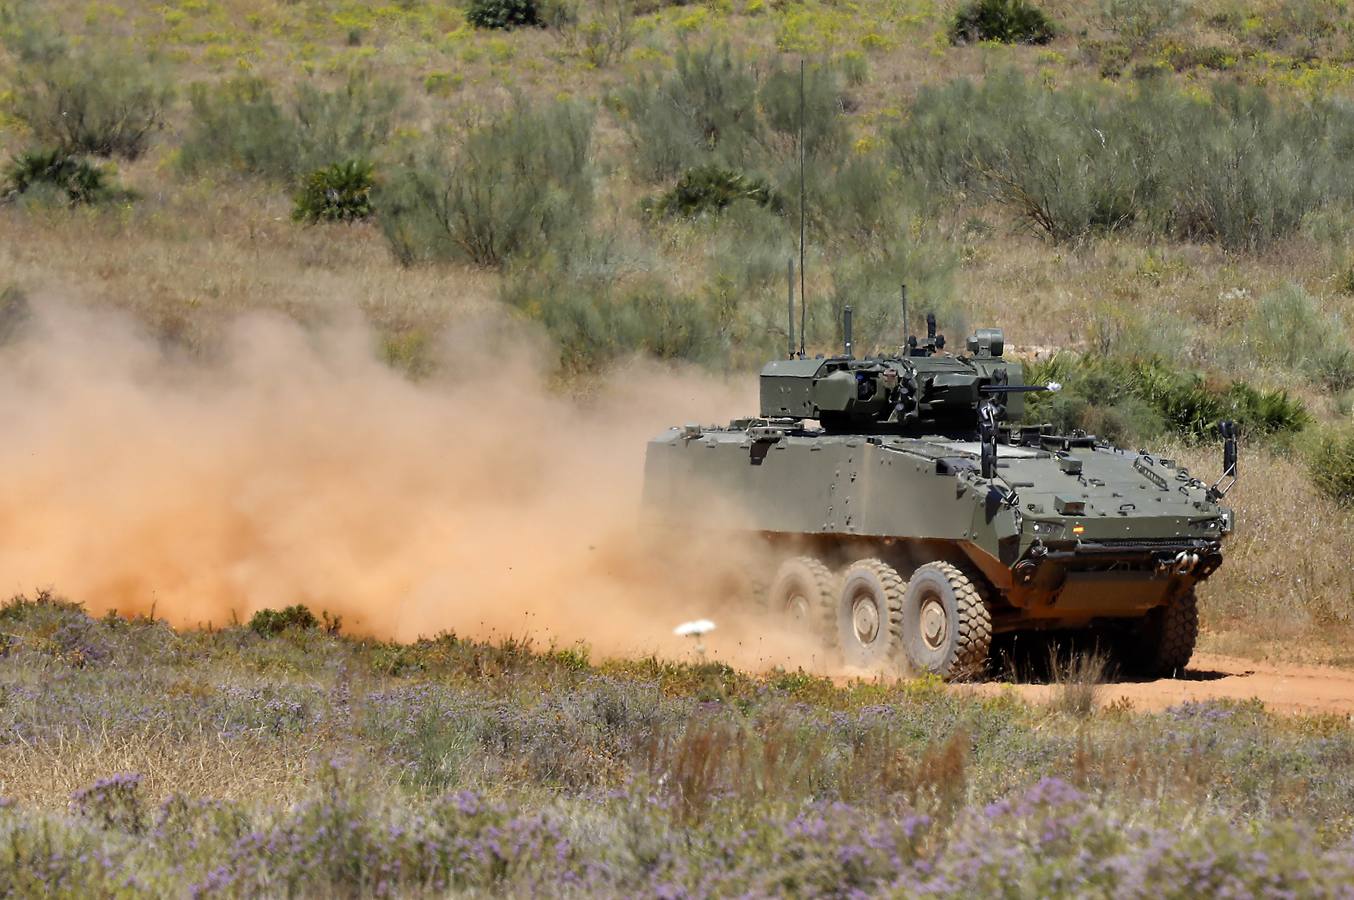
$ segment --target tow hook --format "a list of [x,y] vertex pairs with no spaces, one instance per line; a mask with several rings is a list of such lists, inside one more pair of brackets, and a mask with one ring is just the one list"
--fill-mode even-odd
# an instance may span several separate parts
[[1199,554],[1186,551],[1182,551],[1174,558],[1174,573],[1181,576],[1189,574],[1199,563]]

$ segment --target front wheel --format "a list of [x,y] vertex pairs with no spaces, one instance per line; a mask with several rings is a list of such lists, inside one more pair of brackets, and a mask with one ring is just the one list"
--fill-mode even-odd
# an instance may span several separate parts
[[1185,593],[1174,598],[1165,605],[1151,610],[1138,626],[1134,635],[1131,658],[1126,661],[1132,670],[1145,676],[1157,678],[1173,677],[1182,674],[1192,655],[1197,641],[1199,626],[1197,599],[1194,591],[1192,587]]
[[903,599],[903,646],[908,663],[916,674],[931,673],[950,679],[974,675],[986,665],[991,643],[992,626],[990,610],[977,583],[955,566],[944,562],[932,562],[918,568],[910,578]]

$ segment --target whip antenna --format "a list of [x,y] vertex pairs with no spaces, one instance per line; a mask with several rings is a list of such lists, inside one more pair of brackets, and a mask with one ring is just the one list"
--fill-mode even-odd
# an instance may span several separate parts
[[801,315],[799,357],[805,357],[805,336],[807,299],[805,285],[805,147],[805,61],[801,57],[799,93],[799,137],[798,135],[800,196],[799,213],[799,262]]

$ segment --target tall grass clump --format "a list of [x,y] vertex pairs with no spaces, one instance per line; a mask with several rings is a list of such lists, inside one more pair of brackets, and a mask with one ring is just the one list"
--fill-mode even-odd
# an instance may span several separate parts
[[949,34],[952,43],[961,44],[988,41],[1003,43],[1046,44],[1057,34],[1053,24],[1043,11],[1027,0],[969,0],[958,8],[951,23]]
[[1290,283],[1262,296],[1244,325],[1248,348],[1260,361],[1281,369],[1298,373],[1333,390],[1344,390],[1354,385],[1354,359],[1343,322],[1336,315],[1323,312],[1317,299],[1299,285]]
[[1305,448],[1305,459],[1312,482],[1325,495],[1345,506],[1354,506],[1354,428],[1346,426],[1322,429],[1310,440]]
[[215,167],[290,183],[315,170],[350,160],[373,158],[388,138],[399,109],[400,91],[395,87],[353,71],[342,85],[330,91],[309,82],[302,83],[288,96],[280,100],[271,84],[263,78],[244,77],[217,84],[194,84],[190,89],[191,117],[188,134],[181,149],[180,164],[185,171],[193,174]]
[[1253,250],[1294,232],[1307,214],[1329,201],[1347,200],[1352,195],[1340,164],[1354,112],[1331,103],[1275,105],[1261,90],[1219,85],[1207,100],[1150,80],[1130,90],[1101,85],[1048,88],[1009,71],[975,84],[964,79],[921,92],[906,122],[889,134],[894,160],[936,196],[962,196],[967,193],[1007,206],[1039,232],[1058,242],[1139,225],[1151,233],[1186,240],[1215,241],[1228,249]]
[[383,229],[396,259],[406,265],[428,261],[459,259],[494,268],[523,251],[543,248],[553,239],[588,222],[593,193],[590,153],[593,118],[591,111],[573,102],[556,102],[539,108],[522,103],[490,124],[472,132],[459,148],[448,151],[441,141],[430,141],[412,153],[395,169],[376,196]]

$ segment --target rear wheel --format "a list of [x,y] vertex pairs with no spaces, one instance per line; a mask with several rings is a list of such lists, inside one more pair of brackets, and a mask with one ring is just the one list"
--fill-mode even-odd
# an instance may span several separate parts
[[894,568],[876,558],[854,562],[843,575],[840,599],[837,605],[836,629],[845,664],[865,668],[877,668],[883,666],[898,666],[902,637],[902,601],[905,585],[902,578]]
[[903,600],[903,646],[908,663],[915,673],[932,673],[948,679],[974,675],[986,665],[991,643],[992,627],[990,610],[977,582],[949,563],[933,562],[919,567],[911,576]]
[[831,626],[836,594],[836,580],[829,569],[820,561],[812,557],[800,556],[785,560],[779,567],[767,595],[769,613],[793,631],[811,637],[829,646],[836,632]]
[[1131,658],[1126,661],[1132,670],[1149,677],[1170,677],[1182,674],[1192,655],[1197,641],[1199,625],[1196,594],[1192,588],[1165,605],[1152,610],[1137,627],[1132,643]]

